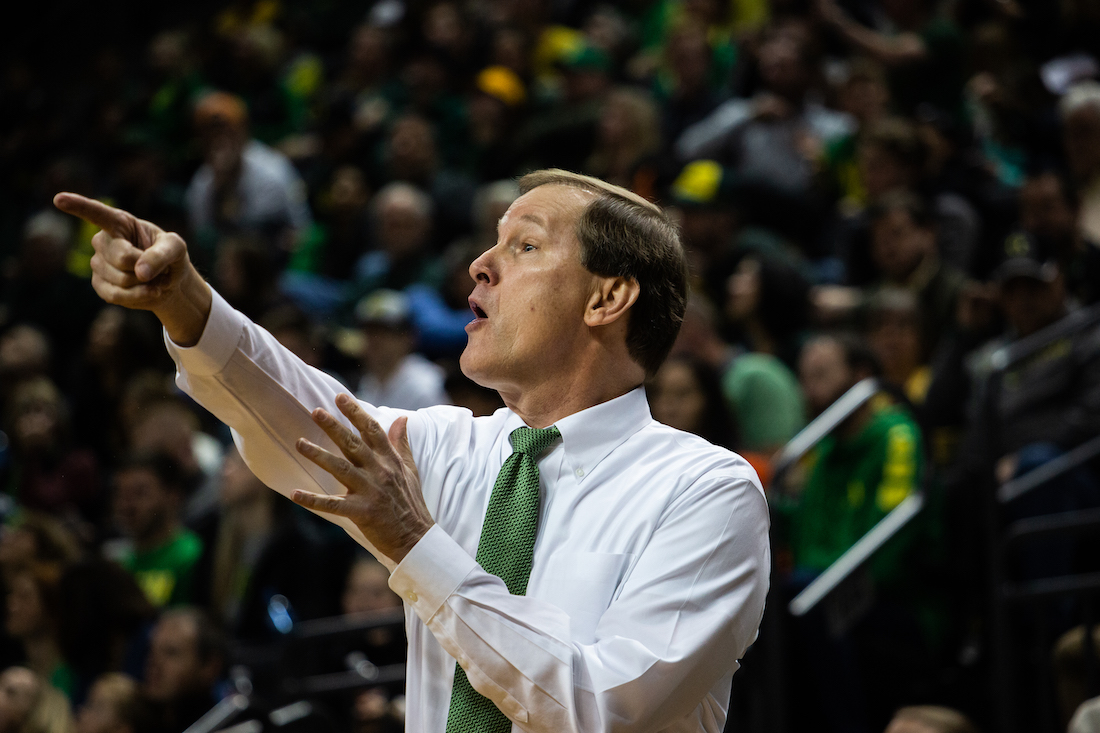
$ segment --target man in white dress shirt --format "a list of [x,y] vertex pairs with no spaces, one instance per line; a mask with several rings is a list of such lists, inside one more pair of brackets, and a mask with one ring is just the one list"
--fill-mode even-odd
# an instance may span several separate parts
[[[152,310],[163,322],[181,386],[231,426],[248,464],[266,484],[338,523],[391,569],[390,586],[405,599],[409,643],[407,728],[412,732],[445,733],[457,659],[474,690],[489,699],[515,731],[562,733],[569,731],[722,731],[733,673],[758,629],[769,580],[768,510],[757,476],[741,457],[652,420],[641,384],[665,358],[679,328],[686,294],[686,265],[676,230],[659,208],[623,189],[561,171],[541,171],[522,179],[523,194],[500,221],[498,242],[471,264],[473,320],[461,365],[469,378],[499,391],[507,407],[486,418],[449,405],[408,412],[359,403],[327,376],[307,367],[213,292],[193,269],[180,237],[80,196],[59,194],[56,205],[106,229],[94,238],[93,285],[108,302]],[[539,482],[537,533],[526,594],[517,596],[475,560],[495,478],[512,451],[509,435],[523,426],[556,429],[560,435],[537,459]]]

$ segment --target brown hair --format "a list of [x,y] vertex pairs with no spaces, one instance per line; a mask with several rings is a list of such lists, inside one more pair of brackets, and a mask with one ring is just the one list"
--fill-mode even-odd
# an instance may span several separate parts
[[687,293],[687,266],[685,253],[675,226],[659,206],[628,190],[591,177],[556,169],[531,172],[518,180],[522,194],[544,185],[559,185],[582,189],[595,195],[578,220],[576,234],[581,246],[581,264],[592,273],[604,277],[622,277],[634,280],[640,285],[640,293],[629,317],[626,342],[630,356],[652,377],[670,352],[683,320]]

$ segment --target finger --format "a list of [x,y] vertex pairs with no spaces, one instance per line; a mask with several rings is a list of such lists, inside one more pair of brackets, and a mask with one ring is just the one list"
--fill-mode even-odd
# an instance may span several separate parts
[[295,503],[307,509],[348,517],[345,497],[313,493],[302,490],[295,490],[290,497]]
[[78,194],[70,193],[59,193],[54,198],[54,203],[56,207],[65,212],[85,220],[116,236],[123,236],[132,225],[132,216],[126,212]]
[[174,233],[162,233],[157,235],[152,245],[142,252],[134,267],[135,274],[143,281],[148,281],[154,278],[179,261],[186,255],[186,245],[182,238]]
[[366,412],[354,397],[346,393],[342,393],[337,396],[335,401],[337,406],[359,432],[368,449],[376,453],[389,452],[390,444],[381,425]]
[[93,236],[92,243],[94,251],[101,256],[105,263],[124,272],[133,272],[135,266],[141,255],[141,250],[125,239],[116,237],[104,229]]
[[91,284],[97,295],[106,302],[128,308],[143,309],[148,307],[160,294],[160,280],[152,283],[140,283],[131,287],[120,287],[106,280],[96,273],[93,273]]
[[311,414],[312,419],[326,434],[354,466],[361,467],[374,463],[371,452],[359,434],[338,421],[333,415],[322,408],[317,408]]
[[104,257],[97,253],[91,259],[90,265],[93,273],[108,283],[120,288],[131,288],[142,283],[132,272],[121,270],[109,264]]
[[319,446],[304,438],[299,438],[295,446],[299,452],[331,475],[351,492],[358,491],[361,487],[360,483],[367,481],[366,475],[359,471],[359,466],[350,459],[344,456],[339,456]]

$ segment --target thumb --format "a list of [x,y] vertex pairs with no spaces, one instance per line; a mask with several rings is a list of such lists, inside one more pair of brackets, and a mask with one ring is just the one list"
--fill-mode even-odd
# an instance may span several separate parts
[[388,432],[388,437],[391,443],[394,447],[403,463],[415,469],[415,465],[407,432],[407,425],[408,419],[405,415],[396,419],[391,425]]
[[186,245],[181,237],[174,233],[166,233],[162,232],[157,235],[151,246],[144,250],[135,265],[134,271],[139,280],[147,282],[156,277],[186,256]]

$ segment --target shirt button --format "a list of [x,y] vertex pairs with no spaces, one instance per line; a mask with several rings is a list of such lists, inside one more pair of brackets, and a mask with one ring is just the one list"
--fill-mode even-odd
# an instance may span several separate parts
[[418,596],[415,591],[409,591],[406,596],[407,600],[411,603],[416,603],[418,600]]
[[575,471],[575,475],[579,478],[584,476],[585,475],[585,471],[581,468],[577,468]]

